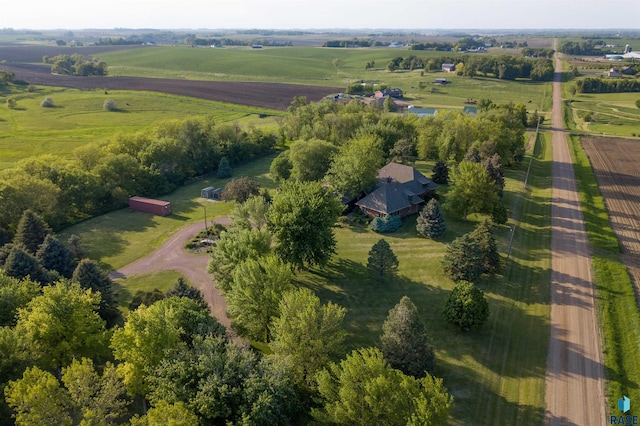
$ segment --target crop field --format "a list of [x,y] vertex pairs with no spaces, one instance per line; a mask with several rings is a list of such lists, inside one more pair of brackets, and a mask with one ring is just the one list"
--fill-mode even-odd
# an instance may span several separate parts
[[[142,130],[164,120],[184,118],[195,115],[210,116],[219,122],[235,121],[248,124],[260,124],[266,121],[275,126],[273,118],[259,118],[258,114],[277,115],[281,113],[276,111],[154,92],[109,90],[107,95],[104,90],[81,90],[47,87],[39,87],[35,92],[24,91],[11,94],[17,101],[17,108],[9,109],[3,106],[0,110],[0,169],[8,168],[21,159],[45,153],[53,153],[67,157],[77,147],[85,144],[104,141],[118,133],[127,133]],[[106,99],[114,99],[117,103],[118,110],[113,112],[103,111],[103,104]],[[45,97],[52,97],[55,107],[45,108],[39,105]]]
[[638,233],[640,229],[640,171],[638,167],[640,160],[640,144],[635,141],[605,138],[582,138],[582,145],[591,162],[594,173],[598,182],[598,186],[604,197],[612,227],[617,236],[623,252],[623,259],[630,273],[634,278],[637,292],[640,296],[640,264],[638,260],[640,253],[640,237]]

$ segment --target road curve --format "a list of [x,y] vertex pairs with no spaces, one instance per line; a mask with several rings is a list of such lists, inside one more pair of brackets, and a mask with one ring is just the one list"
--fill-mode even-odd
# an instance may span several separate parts
[[[566,133],[554,129],[552,133],[553,161],[552,166],[552,236],[550,340],[546,376],[546,407],[545,424],[550,425],[571,425],[586,426],[607,424],[604,391],[604,372],[591,271],[590,251]],[[555,76],[553,86],[552,128],[562,129],[561,79],[562,63],[556,56]]]
[[[210,256],[203,254],[193,254],[184,249],[186,242],[203,229],[203,223],[196,223],[183,228],[172,236],[160,247],[152,253],[111,273],[110,278],[115,279],[120,279],[132,276],[159,271],[175,270],[181,273],[191,283],[202,292],[209,306],[213,316],[230,331],[231,322],[226,313],[226,302],[221,293],[216,289],[210,276],[207,272],[207,266]],[[230,223],[229,218],[219,218],[212,221],[226,225]]]

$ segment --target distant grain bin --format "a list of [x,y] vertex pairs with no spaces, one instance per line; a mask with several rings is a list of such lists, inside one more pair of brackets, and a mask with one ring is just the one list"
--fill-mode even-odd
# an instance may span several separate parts
[[150,213],[162,216],[166,216],[171,214],[171,206],[170,202],[140,197],[137,196],[129,198],[129,205],[132,210]]

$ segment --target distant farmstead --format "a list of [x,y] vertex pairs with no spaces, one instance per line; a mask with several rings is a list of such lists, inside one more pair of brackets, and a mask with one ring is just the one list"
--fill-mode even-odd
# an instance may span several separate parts
[[129,207],[133,210],[143,212],[150,213],[162,216],[167,216],[172,213],[171,206],[170,202],[152,199],[141,197],[134,196],[134,197],[129,198]]
[[395,98],[401,97],[403,96],[403,92],[401,89],[397,88],[393,88],[391,89],[385,89],[376,91],[374,95],[376,99],[377,98],[383,98],[387,96],[389,96]]

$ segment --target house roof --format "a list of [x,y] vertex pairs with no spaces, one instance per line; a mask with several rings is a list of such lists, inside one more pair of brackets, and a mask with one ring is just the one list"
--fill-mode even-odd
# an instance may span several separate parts
[[[415,196],[413,192],[406,190],[403,185],[395,181],[383,181],[374,191],[355,204],[358,206],[385,214],[391,214],[411,206],[413,204],[424,201],[419,197]],[[410,195],[416,200],[413,203],[409,201]]]
[[424,194],[425,192],[435,190],[438,186],[419,172],[415,168],[397,163],[391,162],[378,171],[379,184],[373,191],[356,203],[360,207],[386,214],[391,214],[424,201],[418,194]]

